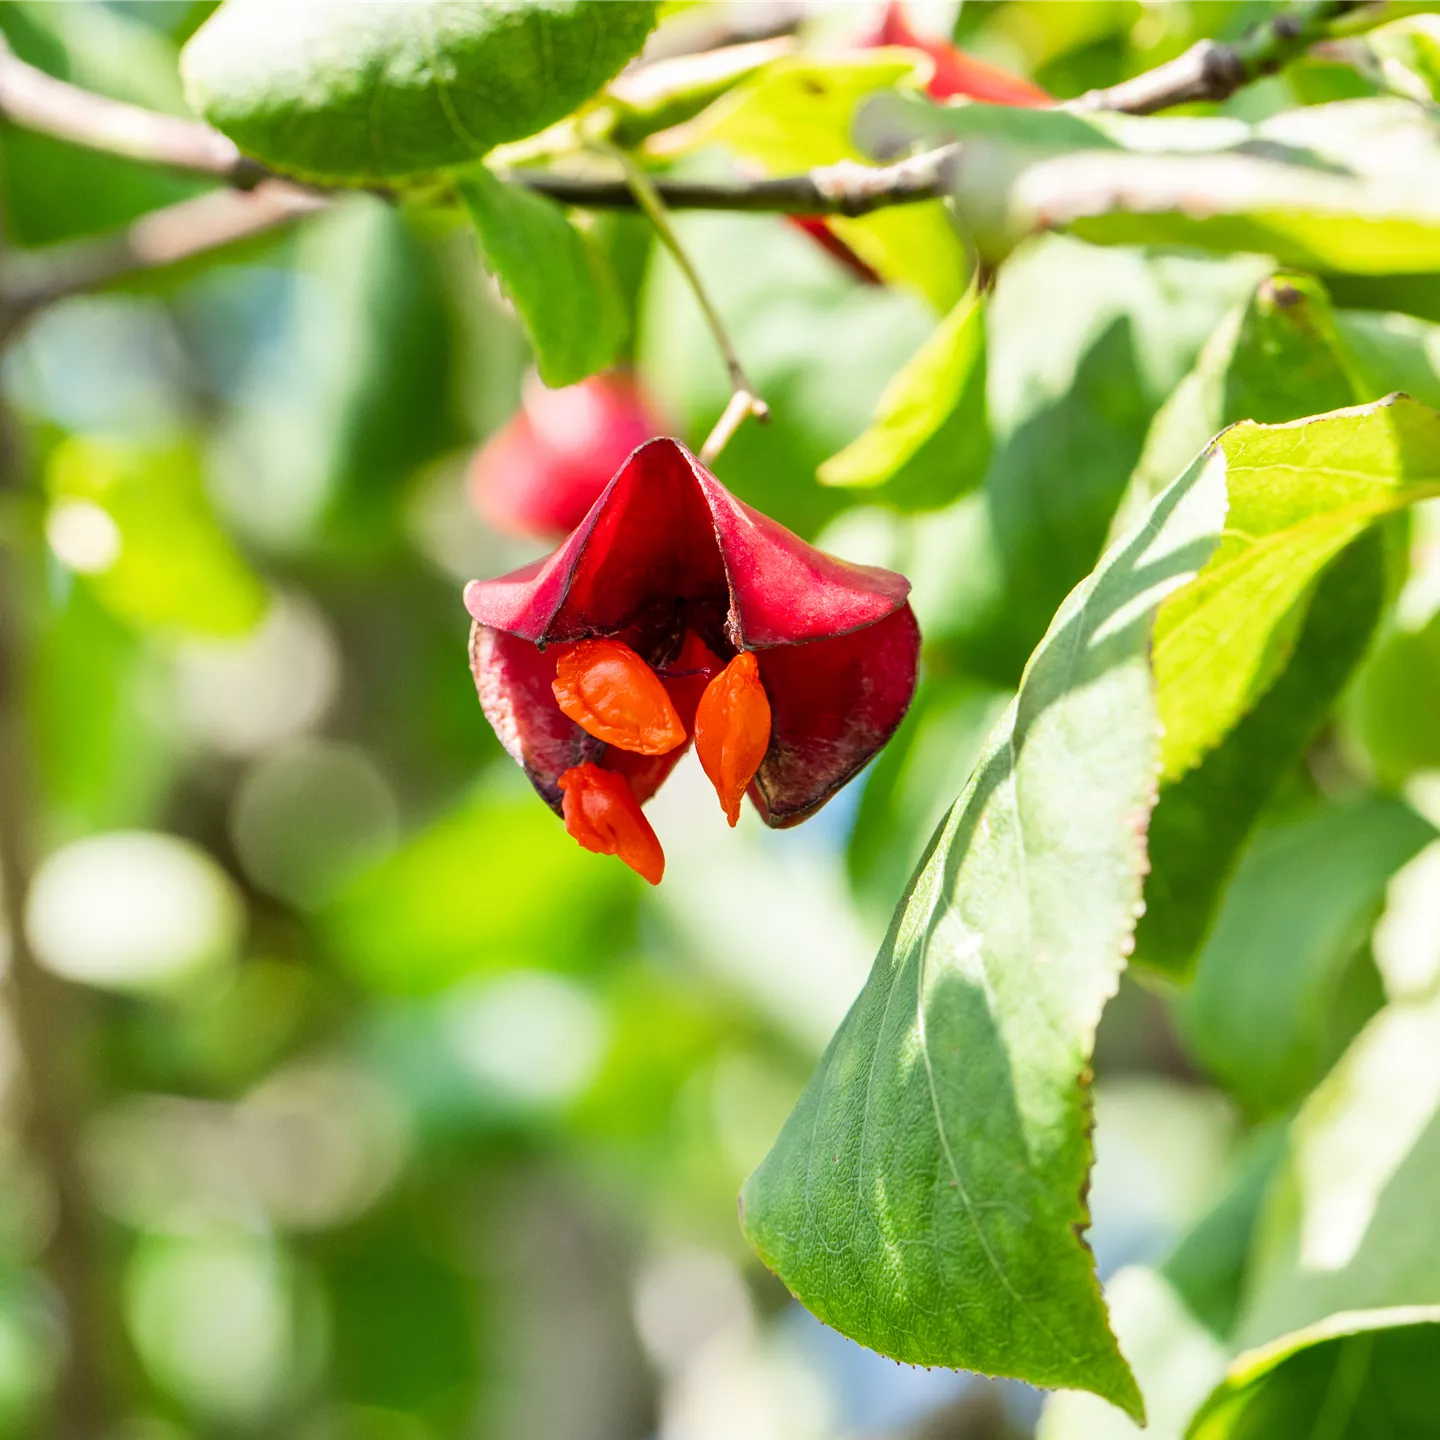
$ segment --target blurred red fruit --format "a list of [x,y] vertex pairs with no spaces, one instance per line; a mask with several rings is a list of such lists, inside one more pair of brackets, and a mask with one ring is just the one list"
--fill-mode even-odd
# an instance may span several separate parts
[[473,502],[485,520],[500,531],[532,538],[554,539],[573,531],[631,452],[664,429],[645,402],[635,378],[627,372],[611,372],[562,389],[549,389],[532,376],[525,385],[520,411],[479,449],[469,465],[468,481]]
[[947,41],[922,37],[911,28],[902,0],[891,0],[885,11],[880,28],[866,43],[867,47],[898,46],[921,50],[933,60],[935,68],[926,90],[932,98],[942,100],[959,95],[990,104],[1030,108],[1046,107],[1055,103],[1050,95],[1029,81],[967,54]]

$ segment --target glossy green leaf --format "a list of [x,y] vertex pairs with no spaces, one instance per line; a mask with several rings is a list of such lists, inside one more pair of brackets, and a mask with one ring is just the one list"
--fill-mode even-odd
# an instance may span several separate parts
[[1237,424],[1218,438],[1212,452],[1223,457],[1229,498],[1226,536],[1194,585],[1167,601],[1156,619],[1154,660],[1162,721],[1164,777],[1171,782],[1199,763],[1273,682],[1291,648],[1306,595],[1319,571],[1369,525],[1402,507],[1440,493],[1440,415],[1403,397],[1284,425]]
[[1436,836],[1435,828],[1401,801],[1379,797],[1356,804],[1325,807],[1301,820],[1261,831],[1244,853],[1197,963],[1194,987],[1183,1010],[1184,1029],[1202,1062],[1252,1114],[1280,1110],[1304,1095],[1369,1015],[1357,1003],[1376,1009],[1384,998],[1367,956],[1371,986],[1347,1004],[1346,983],[1381,906],[1389,878]]
[[1373,1435],[1425,1439],[1440,1432],[1440,1305],[1344,1312],[1236,1358],[1221,1385],[1206,1400],[1186,1432],[1186,1440],[1267,1440],[1281,1436],[1323,1436],[1327,1440],[1365,1440]]
[[898,911],[868,983],[840,1029],[771,1153],[747,1183],[742,1196],[744,1229],[762,1258],[825,1323],[896,1359],[1017,1375],[1038,1384],[1090,1389],[1139,1417],[1141,1398],[1109,1331],[1083,1230],[1090,1149],[1085,1072],[1101,1007],[1115,988],[1137,911],[1158,738],[1147,659],[1151,618],[1165,594],[1189,579],[1213,547],[1223,516],[1223,471],[1215,464],[1193,470],[1160,501],[1148,523],[1115,549],[1063,605]]
[[[685,148],[719,144],[775,176],[866,158],[856,146],[852,132],[859,103],[874,94],[899,87],[914,90],[924,80],[924,60],[912,51],[882,49],[839,57],[795,57],[772,64],[748,84],[737,88],[697,122]],[[965,251],[942,202],[935,201],[883,209],[865,217],[831,217],[832,231],[886,281],[919,293],[940,313],[949,313],[962,298],[969,266]]]
[[82,572],[100,600],[114,615],[138,627],[199,635],[228,636],[243,634],[259,621],[268,605],[267,591],[216,522],[203,490],[199,456],[185,443],[154,445],[74,437],[57,446],[47,464],[46,487],[51,503],[47,528],[53,546]]
[[984,298],[973,287],[884,391],[871,424],[848,447],[826,460],[817,473],[822,484],[866,489],[872,498],[908,510],[936,509],[972,489],[981,482],[989,459],[989,438],[986,412]]
[[354,183],[399,180],[468,164],[498,145],[536,133],[589,99],[638,52],[656,19],[652,0],[479,0],[464,5],[431,0],[356,5],[332,0],[278,7],[261,0],[227,0],[186,45],[180,60],[188,99],[197,112],[261,161],[302,177]]
[[459,184],[460,193],[474,225],[485,261],[514,305],[531,341],[538,371],[546,384],[555,388],[571,384],[613,364],[625,339],[627,324],[615,279],[599,249],[574,226],[557,204],[518,185],[502,182],[481,166]]

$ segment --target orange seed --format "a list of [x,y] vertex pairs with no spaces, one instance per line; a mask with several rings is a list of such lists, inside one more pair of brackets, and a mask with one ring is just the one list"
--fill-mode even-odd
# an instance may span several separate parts
[[708,684],[697,709],[694,736],[697,755],[704,770],[714,786],[731,828],[737,824],[741,800],[768,750],[771,730],[771,708],[760,677],[758,662],[753,652],[741,652]]
[[658,676],[631,646],[614,639],[595,639],[578,642],[560,656],[552,689],[561,711],[592,736],[619,748],[645,755],[663,755],[686,741],[686,732],[674,705]]
[[567,832],[587,851],[618,857],[652,885],[660,884],[665,864],[662,846],[624,777],[587,762],[563,772],[558,783],[563,793],[562,810]]

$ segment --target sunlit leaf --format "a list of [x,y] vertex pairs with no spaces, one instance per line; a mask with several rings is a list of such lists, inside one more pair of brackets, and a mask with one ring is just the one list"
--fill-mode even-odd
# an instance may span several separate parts
[[186,45],[180,61],[191,107],[252,155],[304,177],[354,182],[394,180],[467,164],[500,144],[538,132],[588,99],[639,50],[657,15],[653,0],[479,0],[462,6],[434,0],[356,5],[330,0],[277,8],[263,0],[227,0]]
[[1366,528],[1389,513],[1440,492],[1440,415],[1404,397],[1284,425],[1238,424],[1219,437],[1213,450],[1224,459],[1229,499],[1225,538],[1195,583],[1162,605],[1156,624],[1154,658],[1162,723],[1164,776],[1172,781],[1195,766],[1272,683],[1302,611],[1298,607],[1319,571]]
[[763,1259],[826,1323],[897,1359],[1022,1376],[1037,1384],[1089,1389],[1140,1415],[1140,1396],[1108,1330],[1090,1256],[1081,1239],[1090,1153],[1085,1073],[1100,1008],[1116,986],[1138,905],[1158,740],[1147,656],[1150,622],[1164,595],[1188,581],[1213,546],[1223,517],[1223,468],[1194,469],[1158,504],[1151,521],[1118,547],[1062,607],[900,908],[871,976],[768,1158],[748,1181],[742,1197],[745,1230]]
[[614,363],[628,327],[614,277],[600,251],[553,202],[516,185],[504,183],[481,166],[460,184],[460,192],[473,222],[487,266],[494,273],[517,310],[531,340],[540,377],[553,388],[572,384]]
[[990,456],[985,394],[984,297],[972,290],[945,319],[926,343],[886,387],[869,428],[820,467],[818,477],[823,484],[867,489],[874,499],[905,509],[935,509],[974,488],[982,479]]

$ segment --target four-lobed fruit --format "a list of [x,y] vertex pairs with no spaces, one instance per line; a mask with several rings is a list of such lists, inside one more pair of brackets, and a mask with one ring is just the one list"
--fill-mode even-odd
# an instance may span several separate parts
[[324,0],[278,5],[271,0],[227,0],[187,43],[180,62],[190,105],[246,152],[273,167],[309,179],[359,184],[402,180],[468,164],[498,145],[533,135],[568,114],[606,84],[639,51],[656,20],[656,0],[408,0],[361,4]]

